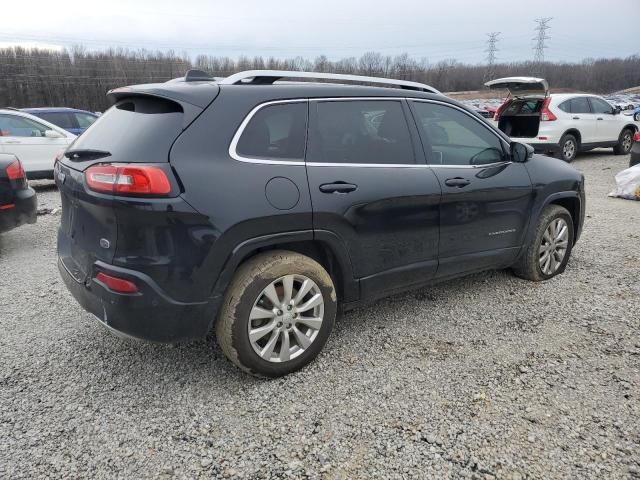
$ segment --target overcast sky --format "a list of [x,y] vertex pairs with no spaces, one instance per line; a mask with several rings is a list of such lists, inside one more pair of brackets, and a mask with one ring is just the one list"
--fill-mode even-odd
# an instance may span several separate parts
[[427,1],[423,0],[321,0],[316,2],[301,0],[140,0],[136,1],[116,0],[103,1],[83,0],[30,0],[26,2],[4,0],[1,11],[0,47],[9,44],[64,46],[81,44],[90,49],[116,47],[172,50],[192,56],[200,54],[290,57],[299,55],[312,59],[321,53],[333,60],[372,51],[393,55],[405,52],[416,58],[427,58],[431,63],[450,58],[471,63],[483,62],[486,55],[486,33],[501,31],[497,61],[532,60],[535,17],[553,17],[548,34],[546,59],[576,61],[589,57],[627,56],[640,53],[640,0],[538,0],[534,1],[468,0]]

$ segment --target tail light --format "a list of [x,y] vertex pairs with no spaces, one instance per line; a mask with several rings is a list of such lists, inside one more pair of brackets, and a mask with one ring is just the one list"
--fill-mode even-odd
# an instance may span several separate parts
[[640,142],[640,132],[638,132],[634,134],[633,139],[634,142]]
[[551,99],[551,97],[546,97],[543,102],[541,110],[541,115],[540,117],[541,121],[553,121],[557,120],[557,117],[550,111],[548,107]]
[[8,178],[13,181],[24,179],[26,179],[25,172],[20,161],[16,160],[7,166],[5,170]]
[[171,191],[171,184],[167,175],[161,167],[145,165],[138,166],[106,164],[92,166],[85,171],[85,177],[88,187],[95,192],[139,196],[168,196]]
[[106,286],[111,290],[118,293],[124,293],[128,294],[137,293],[138,289],[136,285],[131,281],[110,275],[103,272],[99,272],[95,278]]

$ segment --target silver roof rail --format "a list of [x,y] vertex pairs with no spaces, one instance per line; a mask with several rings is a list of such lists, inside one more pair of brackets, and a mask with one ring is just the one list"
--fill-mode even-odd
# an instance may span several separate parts
[[365,76],[346,74],[340,74],[317,72],[287,71],[275,70],[250,70],[237,73],[216,82],[222,85],[247,84],[273,84],[274,82],[283,78],[327,80],[333,80],[341,82],[356,82],[386,85],[400,88],[438,94],[442,94],[438,90],[428,85],[416,82],[376,77]]

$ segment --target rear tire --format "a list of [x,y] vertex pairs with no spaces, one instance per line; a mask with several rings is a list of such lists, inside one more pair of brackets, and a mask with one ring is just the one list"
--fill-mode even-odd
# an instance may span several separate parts
[[258,254],[240,266],[228,288],[216,325],[217,340],[223,352],[238,367],[253,375],[263,377],[276,377],[286,375],[302,368],[316,357],[328,339],[336,317],[337,301],[334,285],[330,276],[322,266],[311,258],[289,251],[280,250]]
[[559,145],[559,157],[567,163],[571,163],[575,158],[578,152],[579,146],[577,140],[575,136],[571,134],[566,134],[562,136]]
[[633,143],[633,134],[634,132],[630,129],[624,129],[621,133],[619,137],[618,144],[612,148],[615,155],[624,155],[628,154],[631,150]]
[[539,219],[533,239],[517,263],[512,266],[513,272],[519,277],[533,281],[544,281],[564,272],[572,251],[574,236],[573,220],[569,212],[563,207],[554,204],[546,206]]

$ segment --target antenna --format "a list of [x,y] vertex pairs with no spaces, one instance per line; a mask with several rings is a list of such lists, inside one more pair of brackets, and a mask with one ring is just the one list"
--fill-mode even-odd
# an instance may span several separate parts
[[537,35],[532,39],[536,42],[534,48],[534,68],[538,74],[542,75],[544,68],[544,51],[547,47],[544,41],[550,38],[547,34],[547,30],[550,28],[549,23],[552,19],[552,17],[542,17],[535,20],[537,27],[534,29],[537,31]]
[[487,60],[487,68],[485,74],[485,81],[492,80],[495,76],[495,70],[496,52],[498,51],[497,44],[498,38],[501,32],[492,32],[487,34],[487,49],[485,50],[487,53],[486,62]]

